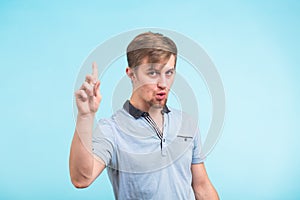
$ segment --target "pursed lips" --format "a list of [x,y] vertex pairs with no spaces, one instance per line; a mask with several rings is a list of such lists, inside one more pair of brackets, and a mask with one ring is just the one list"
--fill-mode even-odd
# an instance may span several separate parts
[[156,98],[159,100],[163,100],[166,96],[167,93],[163,91],[156,93]]

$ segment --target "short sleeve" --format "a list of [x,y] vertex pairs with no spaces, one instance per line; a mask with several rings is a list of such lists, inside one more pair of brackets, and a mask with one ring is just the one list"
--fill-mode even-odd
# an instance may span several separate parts
[[203,163],[205,159],[206,158],[202,157],[201,152],[201,147],[202,147],[200,135],[200,134],[198,127],[194,136],[194,140],[193,151],[192,160],[192,164],[196,164]]
[[93,149],[93,153],[104,161],[106,166],[108,166],[111,161],[113,155],[114,149],[114,134],[112,125],[110,121],[106,119],[102,119],[100,120],[99,120],[95,129],[93,133],[92,141]]

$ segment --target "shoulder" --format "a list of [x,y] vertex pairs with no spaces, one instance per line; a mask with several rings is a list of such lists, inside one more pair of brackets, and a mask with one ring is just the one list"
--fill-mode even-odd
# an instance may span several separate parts
[[183,110],[177,108],[169,107],[168,106],[168,110],[171,112],[167,113],[173,116],[181,116],[185,118],[191,119],[195,119],[193,118],[197,117]]
[[125,125],[132,124],[135,120],[127,111],[123,109],[118,109],[111,117],[107,118],[101,118],[101,119],[97,121],[96,128],[99,129],[109,131],[116,132],[120,131],[120,127],[127,126]]
[[130,117],[128,113],[123,109],[121,109],[117,110],[112,116],[111,114],[111,117],[106,118],[102,118],[97,121],[97,125],[105,125],[114,126],[117,121],[121,118],[123,119],[128,118]]
[[193,115],[181,110],[174,108],[170,107],[172,108],[169,108],[170,112],[168,114],[172,120],[174,120],[178,122],[185,123],[192,124],[196,125],[198,122],[198,116],[193,116]]

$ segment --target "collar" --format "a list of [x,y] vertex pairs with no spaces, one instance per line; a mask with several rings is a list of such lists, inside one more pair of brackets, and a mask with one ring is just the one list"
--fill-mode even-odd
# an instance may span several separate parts
[[[139,117],[144,117],[149,116],[149,113],[147,112],[142,111],[132,105],[128,99],[124,104],[123,107],[126,111],[136,119],[141,118]],[[166,105],[165,105],[162,110],[162,114],[167,113],[171,112],[170,111]]]

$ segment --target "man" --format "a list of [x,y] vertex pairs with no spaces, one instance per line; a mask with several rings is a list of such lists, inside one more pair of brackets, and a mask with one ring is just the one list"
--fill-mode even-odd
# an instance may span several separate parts
[[99,90],[100,82],[98,78],[97,66],[94,62],[92,75],[87,75],[85,81],[79,90],[75,92],[76,102],[78,109],[77,122],[70,153],[70,176],[75,187],[80,188],[88,187],[101,173],[107,166],[107,171],[114,190],[115,199],[220,199],[209,179],[204,166],[203,160],[200,156],[201,145],[197,126],[189,116],[183,112],[175,109],[168,108],[166,104],[169,92],[174,80],[176,71],[177,48],[174,42],[161,34],[148,32],[136,36],[127,47],[127,56],[128,66],[125,72],[131,80],[133,89],[130,99],[124,103],[123,108],[117,111],[111,118],[98,120],[97,127],[93,132],[94,119],[102,97]]

